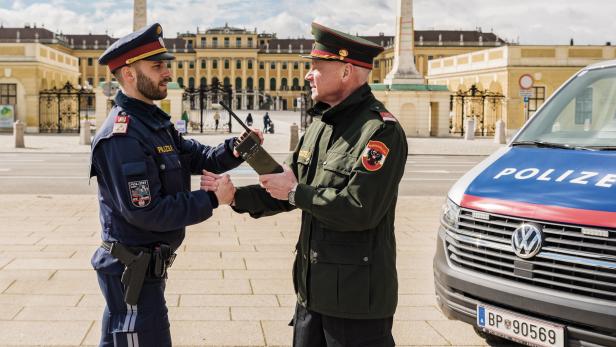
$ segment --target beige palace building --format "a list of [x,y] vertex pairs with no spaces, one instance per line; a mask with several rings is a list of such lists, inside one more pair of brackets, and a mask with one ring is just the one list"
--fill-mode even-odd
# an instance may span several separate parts
[[[276,110],[297,109],[298,98],[309,92],[304,77],[309,69],[309,60],[299,57],[309,53],[313,40],[298,38],[279,39],[274,33],[259,33],[255,30],[226,26],[177,34],[175,38],[165,38],[165,45],[177,58],[169,64],[175,83],[170,85],[179,88],[197,88],[201,85],[211,85],[216,81],[233,89],[233,108],[251,110],[263,109]],[[76,121],[66,122],[69,113],[63,111],[64,106],[50,106],[41,99],[41,94],[50,89],[59,90],[69,82],[77,90],[94,91],[96,100],[81,101],[79,117],[73,114],[73,118],[84,118],[84,111],[104,117],[107,111],[105,96],[101,92],[101,83],[115,81],[105,66],[98,65],[97,58],[117,39],[105,34],[64,35],[41,28],[26,26],[22,28],[0,28],[0,104],[14,104],[16,118],[26,122],[28,132],[61,132],[75,130]],[[471,31],[461,31],[417,30],[415,34],[416,48],[415,57],[420,73],[426,75],[431,60],[480,51],[487,48],[504,46],[505,42],[493,33],[484,33],[479,30]],[[370,81],[374,83],[381,83],[393,64],[393,37],[381,34],[363,37],[383,46],[386,50],[377,57]],[[186,105],[181,102],[181,89],[174,94],[176,99],[168,101],[172,106],[168,107],[174,118],[179,117]],[[56,113],[66,116],[55,124],[47,124]]]
[[[587,65],[600,61],[616,58],[616,48],[608,44],[604,46],[508,45],[429,61],[427,77],[430,84],[446,85],[453,94],[451,105],[451,134],[462,134],[463,118],[476,117],[475,134],[491,136],[494,132],[494,123],[501,118],[505,123],[508,135],[515,133],[524,123],[551,94],[578,70]],[[522,90],[519,79],[523,76],[532,78],[531,90]],[[524,94],[529,98],[524,102]]]

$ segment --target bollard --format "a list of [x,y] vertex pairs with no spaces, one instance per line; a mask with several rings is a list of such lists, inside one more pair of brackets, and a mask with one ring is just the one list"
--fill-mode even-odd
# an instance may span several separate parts
[[14,124],[14,130],[15,148],[25,148],[25,141],[24,136],[25,128],[25,124],[19,120],[17,120]]
[[468,117],[465,121],[465,130],[464,139],[467,140],[474,140],[475,134],[475,118],[473,117]]
[[79,144],[82,145],[91,145],[91,137],[90,124],[88,120],[81,120],[80,125],[80,139]]
[[500,120],[495,123],[495,130],[494,143],[503,144],[507,143],[506,142],[505,124],[504,121]]
[[291,151],[295,150],[296,147],[299,141],[299,128],[297,124],[293,123],[290,127],[290,149]]

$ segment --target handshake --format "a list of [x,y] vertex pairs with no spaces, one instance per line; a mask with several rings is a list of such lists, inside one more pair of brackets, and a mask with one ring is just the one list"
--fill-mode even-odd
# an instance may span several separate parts
[[[266,174],[259,176],[260,186],[266,190],[273,198],[280,200],[288,200],[288,194],[297,184],[297,180],[293,172],[289,167],[285,165],[282,173]],[[204,170],[201,179],[200,188],[205,191],[212,192],[216,195],[219,204],[224,204],[233,205],[236,189],[228,174],[215,174]],[[255,132],[263,144],[263,135],[259,130],[254,129],[251,131]],[[250,134],[245,131],[238,140],[238,142]],[[239,153],[234,149],[234,155],[239,158]]]
[[[279,200],[288,200],[288,194],[298,183],[293,171],[289,167],[285,165],[284,172],[280,173],[261,175],[259,177],[260,186],[265,189],[268,194],[272,197]],[[203,170],[203,174],[201,177],[200,188],[205,191],[209,191],[214,192],[218,200],[219,204],[227,204],[231,205],[234,201],[236,189],[228,174],[216,174]]]

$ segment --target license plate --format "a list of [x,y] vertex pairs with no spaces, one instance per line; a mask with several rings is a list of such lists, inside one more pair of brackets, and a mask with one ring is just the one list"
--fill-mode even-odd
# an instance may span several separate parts
[[477,323],[479,327],[486,332],[512,340],[529,346],[544,347],[564,347],[565,335],[563,326],[519,314],[487,305],[479,304],[477,307]]

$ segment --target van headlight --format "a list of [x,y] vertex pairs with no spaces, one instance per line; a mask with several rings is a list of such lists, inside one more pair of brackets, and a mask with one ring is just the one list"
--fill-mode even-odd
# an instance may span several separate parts
[[449,199],[447,199],[445,204],[442,207],[442,216],[441,221],[444,225],[452,228],[456,228],[460,211],[460,207],[453,202]]

